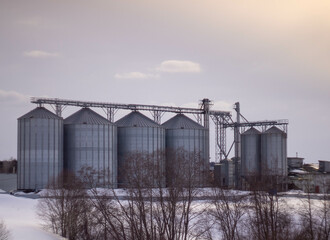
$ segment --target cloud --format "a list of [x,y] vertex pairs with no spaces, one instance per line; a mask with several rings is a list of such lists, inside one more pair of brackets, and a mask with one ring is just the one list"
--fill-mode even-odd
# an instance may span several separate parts
[[58,53],[54,53],[48,52],[37,50],[31,50],[33,51],[28,51],[24,52],[24,56],[35,58],[51,58],[58,57],[59,55]]
[[234,103],[230,103],[225,101],[216,101],[212,102],[213,105],[211,106],[211,110],[228,111],[233,112]]
[[25,95],[14,91],[9,91],[1,90],[0,88],[0,103],[17,102],[21,103],[24,102],[24,103],[29,102],[29,100],[30,96]]
[[166,60],[168,61],[163,61],[156,69],[157,71],[164,72],[175,73],[180,72],[184,72],[197,73],[201,72],[201,69],[200,64],[190,61],[171,60]]
[[168,61],[163,61],[159,66],[154,69],[147,70],[153,73],[132,72],[124,73],[118,73],[113,76],[117,79],[136,79],[141,80],[145,79],[158,78],[160,77],[160,74],[154,73],[155,71],[158,72],[167,72],[171,73],[184,72],[188,72],[192,73],[201,72],[201,69],[199,64],[194,62],[188,61],[170,60],[166,60]]
[[[211,110],[226,111],[233,111],[234,103],[230,103],[226,101],[212,101],[211,99]],[[181,105],[181,107],[192,108],[200,108],[201,106],[201,102],[190,102],[188,103],[184,103],[186,104]]]
[[130,72],[128,73],[119,73],[114,75],[115,78],[118,79],[144,79],[157,78],[160,76],[156,74],[147,74],[139,72]]

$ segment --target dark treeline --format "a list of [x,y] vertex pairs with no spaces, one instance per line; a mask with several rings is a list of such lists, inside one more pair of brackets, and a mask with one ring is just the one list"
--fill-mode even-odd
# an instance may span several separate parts
[[9,158],[11,159],[5,160],[0,161],[0,173],[17,173],[17,160],[13,158]]
[[[182,151],[178,151],[166,162],[166,171],[163,171],[163,166],[158,166],[154,154],[142,157],[139,153],[127,156],[126,176],[125,181],[128,187],[124,190],[99,188],[98,178],[94,176],[101,176],[87,167],[82,169],[78,177],[71,173],[65,173],[56,180],[43,195],[39,202],[38,211],[40,217],[44,219],[46,226],[55,233],[72,240],[77,239],[153,240],[214,239],[224,239],[235,240],[246,239],[269,240],[296,239],[329,240],[330,234],[330,195],[323,194],[317,205],[308,195],[300,201],[301,205],[298,212],[290,211],[285,199],[276,194],[272,182],[265,179],[254,182],[251,186],[249,192],[238,192],[225,190],[216,186],[205,189],[200,188],[207,180],[207,174],[202,173],[205,169],[198,156]],[[196,200],[202,194],[212,195],[211,200]],[[125,200],[121,199],[121,192],[125,193]],[[166,178],[166,188],[163,187]]]

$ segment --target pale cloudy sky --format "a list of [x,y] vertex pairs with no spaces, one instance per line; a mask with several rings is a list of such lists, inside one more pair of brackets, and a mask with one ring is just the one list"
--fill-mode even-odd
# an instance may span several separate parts
[[[43,96],[73,99],[127,103],[168,104],[179,106],[197,106],[198,100],[207,97],[215,102],[214,110],[229,110],[236,101],[240,101],[243,115],[250,120],[289,119],[288,153],[292,156],[297,152],[309,162],[315,162],[320,159],[329,160],[330,128],[328,124],[330,115],[330,1],[281,0],[277,1],[169,0],[165,1],[145,0],[126,0],[64,1],[33,0],[29,1],[1,0],[0,5],[0,106],[1,113],[0,136],[0,160],[16,155],[17,118],[36,106],[29,103],[29,96]],[[78,109],[68,108],[64,111],[64,117]],[[215,143],[211,134],[211,147]]]

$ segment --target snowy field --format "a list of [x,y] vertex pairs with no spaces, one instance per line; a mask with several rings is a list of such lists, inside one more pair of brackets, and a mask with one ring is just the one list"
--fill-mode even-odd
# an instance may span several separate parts
[[[0,220],[3,220],[11,234],[11,240],[32,240],[41,239],[45,240],[56,239],[64,239],[43,229],[41,221],[36,213],[37,205],[39,200],[34,198],[39,196],[32,194],[16,194],[16,196],[11,195],[0,189]],[[305,195],[304,193],[296,191],[284,193],[284,198],[281,198],[287,203],[286,205],[287,211],[293,214],[296,219],[298,218],[297,211],[303,207],[302,199],[304,199]],[[320,206],[322,201],[315,199],[319,197],[315,194],[313,200],[314,206]],[[118,196],[124,196],[126,195],[125,191],[119,189],[115,191]],[[228,191],[228,194],[243,194],[241,195],[247,194],[247,192],[233,191]],[[200,206],[208,202],[204,200],[194,202],[200,205]],[[208,188],[206,192],[210,191]],[[204,193],[205,195],[209,195]]]
[[40,239],[44,240],[63,239],[56,235],[48,232],[43,229],[36,213],[36,207],[38,200],[36,199],[31,199],[5,194],[4,191],[0,190],[0,219],[4,220],[4,222],[10,231],[10,240],[35,240]]

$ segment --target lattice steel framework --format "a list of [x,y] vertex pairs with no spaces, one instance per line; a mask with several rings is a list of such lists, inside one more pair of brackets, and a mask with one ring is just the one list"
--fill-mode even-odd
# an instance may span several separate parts
[[[56,113],[61,114],[64,106],[90,107],[93,107],[107,109],[122,109],[136,111],[140,110],[141,111],[149,111],[153,113],[155,120],[159,120],[164,112],[180,113],[195,114],[200,114],[205,115],[206,112],[204,108],[189,108],[166,106],[151,105],[135,104],[122,104],[118,103],[98,102],[84,101],[70,100],[54,98],[43,98],[31,97],[31,103],[40,104],[38,105],[47,104],[55,106]],[[230,115],[230,112],[226,111],[211,111],[217,114]]]
[[224,115],[210,114],[211,118],[213,121],[215,125],[215,162],[220,162],[220,160],[225,159],[227,158],[229,153],[227,153],[226,148],[226,128],[224,127],[224,123],[231,119],[228,117],[222,116]]

